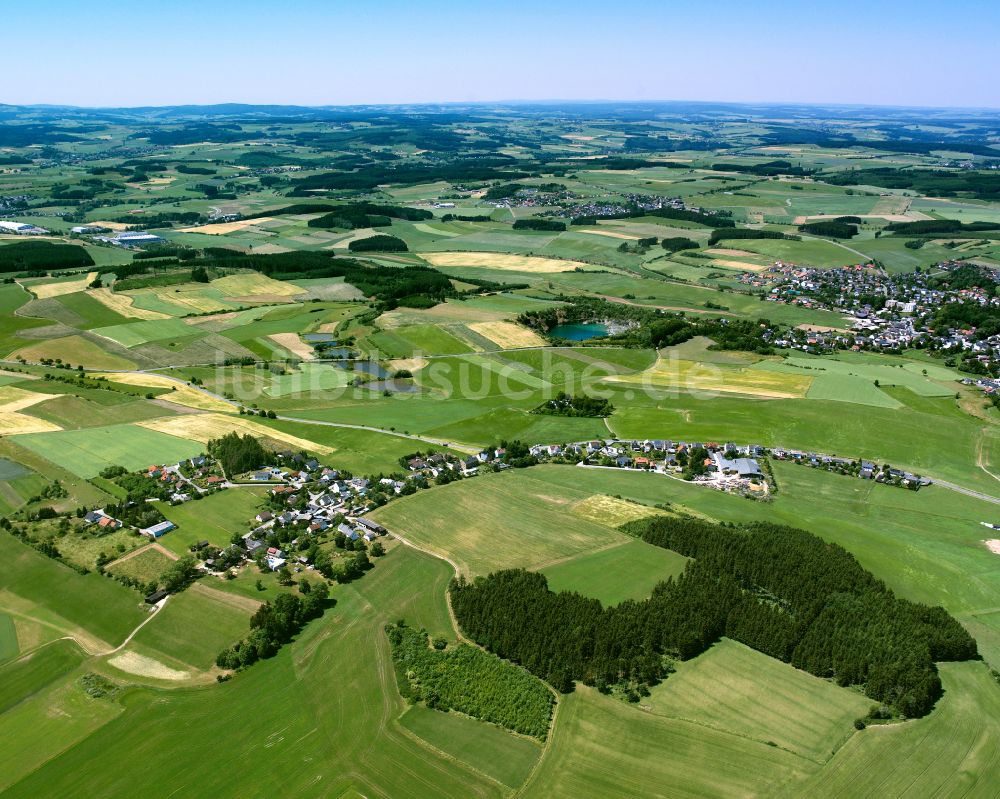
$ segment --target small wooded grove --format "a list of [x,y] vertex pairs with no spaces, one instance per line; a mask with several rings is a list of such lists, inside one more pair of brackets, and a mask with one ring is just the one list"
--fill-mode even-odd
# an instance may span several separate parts
[[215,664],[222,669],[241,669],[253,664],[258,660],[271,657],[285,644],[289,642],[309,621],[322,615],[329,603],[329,591],[325,582],[317,582],[304,597],[289,593],[280,593],[273,602],[265,602],[253,615],[250,622],[251,632],[247,637],[219,653]]
[[605,398],[598,398],[585,395],[570,395],[560,391],[555,397],[547,401],[535,409],[533,413],[558,416],[603,418],[609,416],[614,410],[614,406]]
[[226,474],[231,477],[249,471],[263,467],[273,456],[263,446],[257,438],[249,434],[241,436],[236,432],[231,432],[218,439],[210,440],[207,444],[207,451],[220,462]]
[[387,625],[399,690],[411,702],[423,701],[428,707],[444,711],[452,709],[519,733],[544,740],[548,732],[554,699],[552,692],[540,681],[523,669],[475,647],[461,643],[444,649],[444,641],[435,641],[435,648],[430,647],[427,632],[407,627],[403,622]]
[[658,584],[649,599],[609,607],[573,592],[549,592],[545,576],[522,570],[500,571],[470,583],[461,578],[450,586],[453,611],[466,634],[492,652],[519,663],[563,692],[571,690],[576,679],[604,690],[615,684],[651,685],[666,676],[665,655],[687,659],[699,654],[724,635],[820,677],[835,679],[839,684],[863,686],[865,694],[910,718],[927,714],[943,690],[934,662],[978,659],[976,642],[947,611],[899,599],[844,549],[803,530],[770,524],[717,525],[687,518],[659,517],[630,523],[624,530],[648,542],[693,558],[682,574]]

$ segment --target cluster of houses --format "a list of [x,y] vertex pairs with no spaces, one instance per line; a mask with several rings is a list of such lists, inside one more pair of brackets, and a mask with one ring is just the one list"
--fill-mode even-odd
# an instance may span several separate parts
[[[833,311],[844,314],[845,321],[843,330],[792,329],[772,339],[775,346],[815,352],[843,349],[884,351],[900,350],[919,345],[944,351],[970,352],[984,364],[1000,362],[1000,336],[978,337],[974,329],[933,329],[928,326],[934,313],[943,305],[950,303],[972,303],[1000,308],[1000,299],[977,287],[946,290],[931,286],[927,271],[893,275],[868,263],[838,268],[822,269],[778,262],[765,272],[741,277],[743,283],[766,289],[765,299],[772,302]],[[938,270],[947,271],[963,266],[963,262],[946,262],[938,265]]]
[[[266,544],[267,537],[275,528],[291,528],[303,534],[317,535],[334,531],[352,542],[362,539],[370,543],[387,532],[384,527],[363,515],[372,508],[366,497],[374,487],[372,481],[363,477],[342,477],[338,471],[321,465],[314,459],[306,458],[300,454],[287,452],[280,456],[283,465],[270,467],[254,472],[250,477],[253,482],[278,482],[270,490],[273,510],[261,510],[255,517],[256,527],[242,537],[247,559],[256,560],[263,549],[266,565],[275,572],[287,564],[285,552]],[[399,494],[406,485],[403,481],[382,477],[377,487],[384,492]]]
[[880,465],[868,460],[858,460],[794,450],[787,450],[780,448],[775,448],[770,451],[771,456],[779,460],[790,460],[816,468],[822,468],[832,472],[853,475],[861,479],[894,485],[901,485],[915,490],[932,484],[932,480],[927,477],[915,474],[887,465]]
[[93,510],[85,514],[83,518],[83,523],[88,526],[95,525],[102,530],[110,532],[119,529],[123,528],[123,522],[111,516],[102,508]]
[[588,201],[565,208],[555,215],[560,217],[569,218],[588,217],[592,216],[603,217],[624,215],[632,212],[637,209],[645,211],[661,210],[667,208],[675,210],[687,210],[702,213],[714,213],[694,206],[687,206],[682,198],[678,197],[669,198],[633,193],[622,195],[622,200],[617,200],[613,202],[603,202],[599,200]]

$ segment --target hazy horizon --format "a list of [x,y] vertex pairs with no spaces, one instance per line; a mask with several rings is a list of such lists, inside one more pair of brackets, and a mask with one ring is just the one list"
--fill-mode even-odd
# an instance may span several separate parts
[[5,11],[7,59],[29,77],[6,84],[0,102],[18,105],[68,105],[92,108],[221,104],[330,106],[542,102],[685,102],[993,109],[1000,107],[1000,90],[993,79],[1000,70],[1000,52],[993,41],[1000,24],[1000,8],[983,0],[958,0],[942,20],[939,5],[922,0],[870,4],[849,0],[824,13],[787,0],[764,0],[756,5],[720,0],[707,12],[691,2],[621,2],[612,7],[589,0],[556,0],[540,8],[515,0],[500,11],[446,0],[431,0],[420,5],[393,0],[358,8],[351,3],[305,0],[286,10],[255,0],[221,0],[211,5],[179,0],[166,9],[135,3],[122,14],[120,1],[96,0],[85,5],[62,0],[42,0]]

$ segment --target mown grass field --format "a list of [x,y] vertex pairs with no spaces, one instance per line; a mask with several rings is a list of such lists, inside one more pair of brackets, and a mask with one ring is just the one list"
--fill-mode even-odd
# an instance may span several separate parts
[[[95,573],[81,575],[69,568],[40,554],[3,531],[0,538],[8,557],[8,567],[0,578],[0,609],[12,614],[23,614],[60,630],[63,634],[77,637],[93,648],[120,643],[146,616],[141,607],[141,598],[137,593]],[[95,607],[100,608],[100,613],[93,612]]]
[[[96,792],[106,797],[133,796],[138,792],[235,796],[244,794],[246,784],[274,796],[318,790],[330,796],[497,797],[507,795],[510,789],[458,759],[446,758],[398,724],[405,706],[396,689],[383,625],[400,617],[435,634],[452,635],[443,595],[451,571],[442,561],[401,548],[380,561],[359,583],[334,589],[337,605],[322,620],[312,623],[294,644],[222,686],[194,691],[145,689],[132,692],[120,714],[81,741],[66,735],[72,746],[58,753],[43,747],[29,768],[10,772],[9,797]],[[142,769],[98,770],[84,766],[96,758],[106,762],[142,762]],[[463,729],[443,732],[448,749],[465,747],[469,736]],[[242,763],[239,779],[218,763],[240,759]],[[240,718],[238,735],[233,732],[233,718]],[[386,752],[392,752],[392,767],[387,767]],[[244,757],[248,746],[259,756]],[[213,757],[202,756],[211,747]]]
[[126,651],[150,649],[167,656],[169,663],[176,661],[199,670],[211,669],[219,652],[247,634],[254,605],[198,584],[170,598],[151,623],[142,628],[128,646]]
[[106,569],[110,574],[126,576],[139,580],[144,584],[157,582],[162,574],[175,562],[166,554],[154,547],[150,547],[144,550],[112,564]]
[[618,797],[632,799],[637,796],[736,797],[773,795],[778,787],[811,775],[815,765],[780,748],[698,724],[661,717],[584,687],[562,698],[549,751],[522,791],[525,797]]
[[856,732],[852,721],[867,714],[873,702],[857,691],[839,687],[733,641],[724,639],[696,658],[678,665],[677,671],[653,689],[650,697],[642,703],[655,714],[689,721],[779,747],[821,764]]
[[541,755],[542,746],[527,737],[514,735],[498,727],[478,721],[454,712],[445,713],[428,709],[421,704],[409,708],[400,718],[400,724],[412,733],[436,748],[468,764],[511,789],[516,789],[523,783]]
[[174,463],[181,459],[195,456],[204,450],[201,443],[133,424],[119,424],[109,426],[12,436],[14,442],[28,449],[82,477],[92,477],[108,466],[121,465],[130,470],[137,470],[153,463]]
[[847,795],[914,796],[951,796],[994,797],[1000,778],[1000,694],[996,683],[981,663],[944,663],[939,666],[945,693],[932,714],[922,719],[884,727],[870,727],[852,738],[823,768],[801,784],[786,786],[781,795],[791,797],[835,797]]
[[572,505],[590,496],[573,488],[554,486],[527,473],[503,472],[431,489],[395,501],[373,512],[371,516],[396,534],[418,546],[453,560],[465,574],[483,575],[500,568],[540,566],[552,561],[628,540],[623,534],[612,528],[580,518],[572,518]]
[[97,701],[86,695],[76,680],[79,672],[75,670],[82,660],[72,642],[58,641],[31,656],[29,660],[10,663],[0,670],[11,704],[0,716],[0,732],[5,743],[0,749],[0,791],[33,772],[48,761],[87,738],[122,712],[121,706],[111,701]]
[[263,504],[264,488],[241,487],[222,490],[199,500],[194,500],[178,505],[163,505],[160,509],[164,516],[177,525],[177,529],[171,531],[160,539],[161,545],[178,555],[185,555],[192,544],[207,539],[213,546],[224,547],[229,546],[231,537],[236,533],[242,534],[248,531],[248,525]]
[[656,584],[681,573],[688,559],[671,551],[656,547],[639,540],[630,541],[591,553],[586,553],[542,569],[552,591],[574,591],[600,600],[606,606],[618,604],[627,599],[640,600],[649,596]]

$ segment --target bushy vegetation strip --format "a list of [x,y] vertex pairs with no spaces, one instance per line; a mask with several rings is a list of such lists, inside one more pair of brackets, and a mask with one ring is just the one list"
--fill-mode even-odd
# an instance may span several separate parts
[[548,731],[554,700],[552,693],[543,683],[523,669],[470,645],[461,643],[445,649],[443,640],[435,640],[433,648],[426,632],[407,627],[402,621],[385,627],[389,638],[400,691],[411,702],[423,702],[430,708],[446,711],[452,709],[519,733],[544,740]]
[[576,679],[606,691],[619,684],[634,696],[669,673],[668,656],[688,659],[702,652],[724,635],[818,676],[835,679],[839,684],[863,686],[865,694],[909,718],[925,715],[943,692],[934,662],[977,659],[977,643],[947,611],[901,600],[862,567],[849,552],[806,531],[769,524],[735,527],[682,518],[658,517],[630,523],[624,530],[644,540],[694,558],[680,577],[659,583],[648,600],[604,608],[600,602],[574,593],[549,591],[544,575],[509,569],[467,583],[463,578],[451,584],[451,601],[458,620],[466,634],[492,652],[521,664],[562,691],[571,690]]

